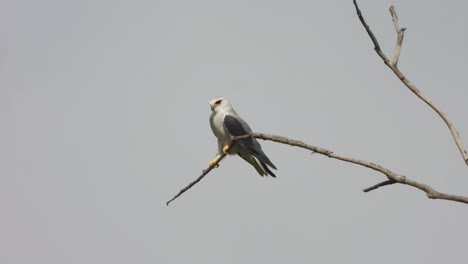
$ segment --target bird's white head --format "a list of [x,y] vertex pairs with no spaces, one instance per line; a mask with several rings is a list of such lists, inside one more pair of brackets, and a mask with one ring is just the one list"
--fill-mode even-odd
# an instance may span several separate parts
[[209,103],[210,106],[212,111],[215,112],[220,110],[221,109],[232,108],[229,102],[230,101],[228,101],[222,97],[220,97],[212,99]]

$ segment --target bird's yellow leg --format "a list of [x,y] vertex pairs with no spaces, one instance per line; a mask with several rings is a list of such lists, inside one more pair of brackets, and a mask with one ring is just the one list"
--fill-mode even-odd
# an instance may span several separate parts
[[209,165],[210,167],[215,166],[213,165],[219,161],[219,156],[216,156],[215,158],[210,161]]
[[230,150],[230,145],[228,144],[223,147],[223,152],[224,154],[228,154],[229,148]]
[[[210,161],[209,165],[210,167],[214,166],[214,164],[218,162],[221,157],[221,156],[219,153],[215,158]],[[224,146],[222,150],[224,154],[228,154],[228,152],[230,149],[231,145],[228,144]]]

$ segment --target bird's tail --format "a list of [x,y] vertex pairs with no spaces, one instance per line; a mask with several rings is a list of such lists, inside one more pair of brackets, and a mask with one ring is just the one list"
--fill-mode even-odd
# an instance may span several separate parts
[[266,164],[258,159],[259,158],[253,157],[255,164],[253,164],[258,173],[262,176],[267,176],[269,175],[275,178],[276,178],[276,176],[269,168]]
[[269,169],[267,165],[261,162],[262,165],[266,172],[271,176],[275,178],[276,178],[276,175]]

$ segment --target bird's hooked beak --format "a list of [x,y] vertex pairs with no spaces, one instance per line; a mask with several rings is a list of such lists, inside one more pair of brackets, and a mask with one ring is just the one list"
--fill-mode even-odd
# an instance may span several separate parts
[[223,100],[222,98],[219,99],[215,101],[216,102],[210,101],[209,104],[210,106],[212,111],[217,107],[220,105]]

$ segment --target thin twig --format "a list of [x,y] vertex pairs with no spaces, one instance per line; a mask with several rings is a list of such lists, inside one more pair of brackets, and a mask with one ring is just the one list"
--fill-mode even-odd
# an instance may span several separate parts
[[356,0],[353,0],[353,2],[355,6],[358,18],[366,30],[374,45],[374,49],[384,61],[385,64],[387,65],[391,64],[390,63],[388,59],[384,53],[383,53],[377,40],[375,36],[368,25],[367,24],[363,16],[362,15],[361,11],[358,6]]
[[166,202],[167,207],[172,201],[176,199],[185,192],[189,189],[191,188],[207,175],[212,169],[216,167],[219,163],[226,155],[227,154],[223,154],[217,162],[211,166],[210,165],[207,169],[203,170],[201,175],[195,180],[179,191],[173,198]]
[[394,58],[392,62],[388,59],[381,49],[379,44],[375,36],[366,22],[358,5],[356,0],[352,0],[355,7],[358,18],[368,34],[374,45],[374,49],[379,56],[384,62],[395,74],[405,85],[407,88],[423,101],[437,113],[443,120],[449,129],[460,153],[466,165],[468,166],[468,153],[465,148],[461,139],[458,132],[453,124],[448,118],[444,112],[433,102],[410,82],[405,76],[398,68],[397,65],[404,33],[405,29],[399,29],[398,18],[395,9],[391,7],[390,10],[394,24],[396,30],[398,35],[397,38],[397,47]]
[[[202,171],[202,173],[197,179],[193,181],[185,187],[178,192],[173,198],[166,202],[166,206],[168,206],[172,201],[176,199],[185,192],[191,188],[205,177],[212,169],[216,168],[224,157],[228,155],[224,153],[222,153],[222,154],[218,160],[206,169]],[[226,152],[228,152],[234,146],[235,142],[232,142],[232,143],[229,147]]]
[[369,192],[371,191],[379,188],[385,186],[397,183],[396,181],[392,180],[388,180],[381,182],[373,186],[369,187],[365,189],[363,189],[363,192]]
[[391,5],[389,9],[390,13],[391,14],[395,29],[396,33],[398,34],[400,32],[400,28],[398,20],[398,17],[396,13],[395,9],[393,5]]

